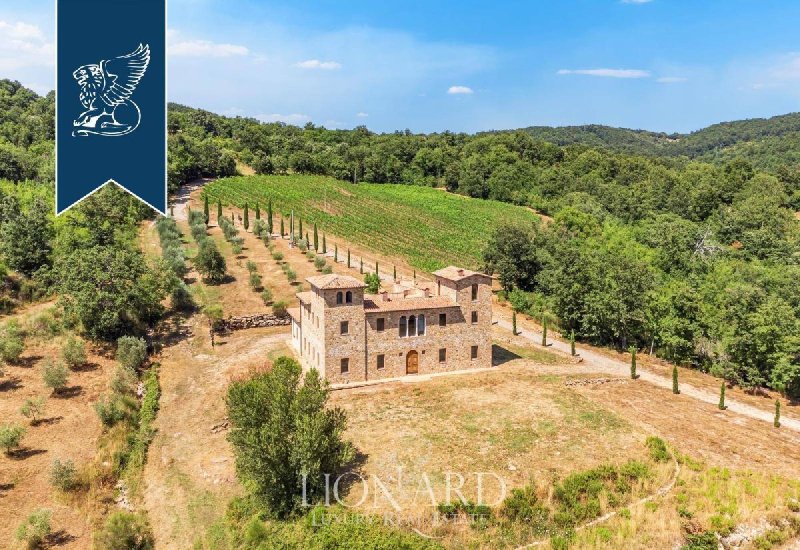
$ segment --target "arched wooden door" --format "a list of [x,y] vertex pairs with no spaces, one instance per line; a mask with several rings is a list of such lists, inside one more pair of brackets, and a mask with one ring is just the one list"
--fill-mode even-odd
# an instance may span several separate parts
[[417,351],[413,350],[408,352],[406,359],[406,374],[418,374],[418,366],[419,356]]

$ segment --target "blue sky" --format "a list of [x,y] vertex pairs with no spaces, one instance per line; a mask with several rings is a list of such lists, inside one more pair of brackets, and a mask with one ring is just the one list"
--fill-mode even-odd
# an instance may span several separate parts
[[[378,132],[409,128],[414,131],[475,131],[529,126],[595,123],[663,131],[690,131],[719,121],[775,115],[800,110],[800,2],[785,0],[569,0],[492,1],[412,0],[401,2],[356,0],[320,1],[169,0],[169,99],[225,114],[238,114],[299,124],[309,121],[329,127],[349,128],[361,123]],[[53,2],[49,0],[5,0],[0,7],[0,77],[15,78],[41,92],[53,87]]]

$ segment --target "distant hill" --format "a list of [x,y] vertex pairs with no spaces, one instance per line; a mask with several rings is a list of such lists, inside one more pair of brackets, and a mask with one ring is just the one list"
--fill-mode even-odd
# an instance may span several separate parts
[[535,126],[522,129],[534,137],[561,145],[584,145],[623,153],[656,156],[685,156],[713,162],[725,162],[737,157],[750,161],[756,168],[773,171],[781,165],[800,165],[800,113],[791,113],[766,119],[761,118],[719,123],[688,134],[670,134],[597,125],[554,127]]

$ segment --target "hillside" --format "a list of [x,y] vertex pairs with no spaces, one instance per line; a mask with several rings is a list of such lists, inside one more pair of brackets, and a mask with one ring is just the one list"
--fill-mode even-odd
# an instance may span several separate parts
[[581,145],[629,154],[657,156],[686,156],[712,162],[723,163],[738,158],[747,160],[757,169],[776,171],[784,164],[795,166],[800,163],[800,156],[797,152],[800,141],[800,112],[766,118],[760,118],[718,123],[688,134],[670,134],[597,125],[553,127],[534,126],[522,129],[535,138],[561,145]]
[[246,201],[253,209],[257,201],[264,213],[268,202],[272,200],[275,213],[282,213],[285,218],[293,211],[297,219],[302,218],[305,230],[312,233],[315,222],[321,232],[330,232],[392,255],[404,256],[414,266],[422,270],[431,271],[452,263],[468,262],[468,267],[480,267],[481,254],[491,233],[502,221],[535,221],[539,217],[524,208],[494,201],[472,199],[425,187],[383,184],[349,184],[324,176],[258,176],[222,179],[207,185],[204,192],[214,204],[219,198],[225,205],[234,204],[241,207]]

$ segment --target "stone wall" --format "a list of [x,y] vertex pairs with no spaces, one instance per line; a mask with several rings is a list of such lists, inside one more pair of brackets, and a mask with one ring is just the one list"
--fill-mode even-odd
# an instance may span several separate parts
[[256,328],[280,326],[289,326],[291,323],[291,318],[287,315],[279,317],[271,313],[265,313],[246,316],[230,317],[217,322],[214,329],[218,332],[225,332],[252,328]]

